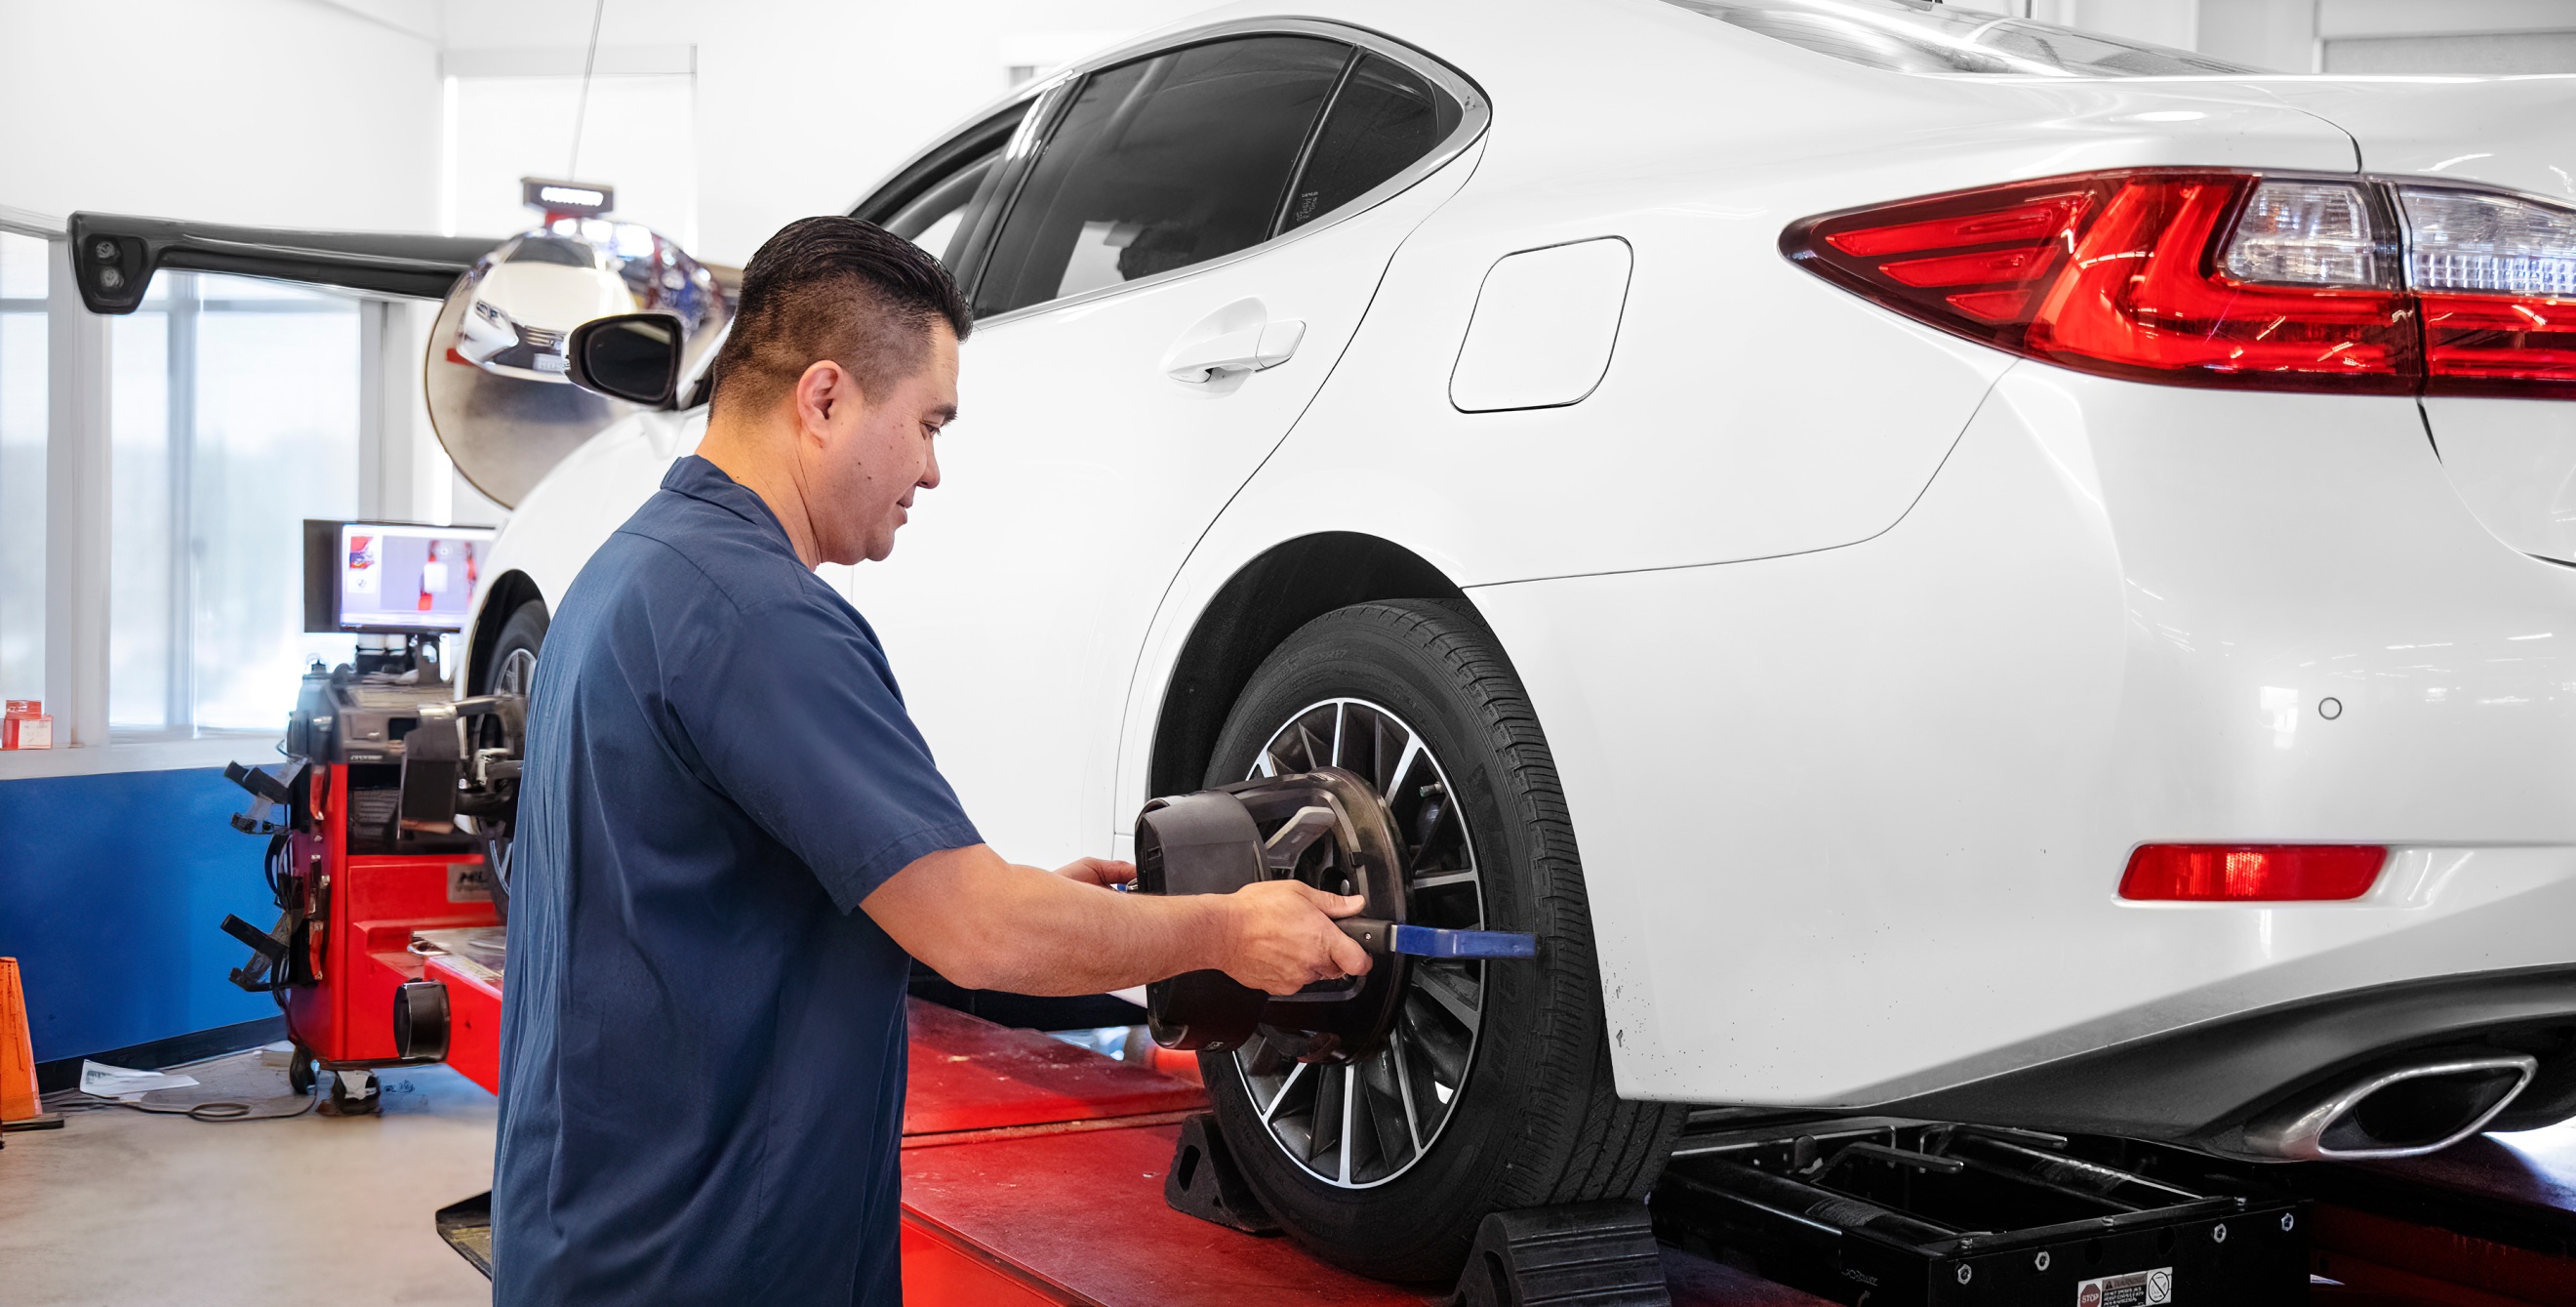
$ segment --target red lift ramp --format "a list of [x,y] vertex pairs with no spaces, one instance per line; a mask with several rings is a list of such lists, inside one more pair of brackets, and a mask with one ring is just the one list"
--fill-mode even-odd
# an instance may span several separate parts
[[1200,1086],[1138,1065],[1106,1057],[1036,1031],[1004,1027],[947,1007],[911,999],[909,1072],[904,1148],[992,1137],[990,1132],[1078,1128],[1171,1122],[1208,1105]]
[[[1186,1116],[1206,1108],[1201,1087],[1141,1066],[1117,1061],[1036,1032],[1001,1027],[953,1010],[915,1002],[903,1166],[902,1240],[906,1307],[1078,1305],[1082,1307],[1420,1307],[1446,1299],[1450,1286],[1394,1286],[1327,1266],[1288,1238],[1248,1235],[1174,1210],[1165,1201],[1165,1181]],[[1669,1248],[1661,1252],[1675,1307],[1823,1307],[1822,1300]]]
[[[1451,1286],[1398,1286],[1364,1278],[1320,1262],[1289,1238],[1247,1235],[1173,1210],[1164,1201],[1164,1180],[1180,1131],[1177,1125],[1157,1124],[1031,1134],[951,1145],[907,1146],[903,1158],[903,1251],[906,1307],[1045,1304],[1114,1307],[1417,1307],[1447,1301]],[[1662,1259],[1674,1307],[1826,1307],[1822,1299],[1665,1247]]]

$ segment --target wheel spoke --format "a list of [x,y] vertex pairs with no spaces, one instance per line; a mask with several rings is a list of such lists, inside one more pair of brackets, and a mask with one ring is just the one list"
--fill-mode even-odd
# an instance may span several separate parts
[[1412,971],[1415,988],[1435,1001],[1462,1025],[1471,1030],[1476,1027],[1478,1020],[1474,982],[1450,972],[1439,963],[1417,960]]
[[1370,1128],[1368,1139],[1374,1146],[1377,1159],[1390,1170],[1419,1150],[1409,1145],[1418,1132],[1412,1129],[1412,1112],[1402,1096],[1402,1085],[1395,1069],[1395,1061],[1391,1049],[1382,1049],[1361,1065],[1365,1103]]
[[1303,757],[1303,763],[1300,770],[1311,770],[1322,764],[1318,761],[1319,743],[1313,731],[1301,722],[1297,729],[1297,733]]
[[1337,1151],[1343,1125],[1342,1114],[1343,1099],[1334,1083],[1340,1068],[1325,1066],[1319,1068],[1309,1111],[1310,1131],[1307,1150],[1307,1160],[1311,1167]]
[[1293,1065],[1269,1103],[1262,1111],[1261,1118],[1265,1123],[1271,1121],[1293,1087],[1309,1068],[1310,1064],[1300,1062]]
[[1427,1001],[1414,996],[1407,1013],[1410,1032],[1430,1063],[1434,1087],[1445,1085],[1453,1089],[1463,1082],[1469,1061],[1469,1047],[1465,1032],[1449,1028],[1444,1017],[1425,1016],[1435,1010]]
[[1334,706],[1334,714],[1329,765],[1339,766],[1341,762],[1348,704],[1337,702]]
[[1444,787],[1429,787],[1433,790],[1424,800],[1417,814],[1418,830],[1407,870],[1414,874],[1437,866],[1452,813],[1452,805]]
[[1423,1151],[1422,1133],[1409,1065],[1410,1055],[1400,1028],[1390,1033],[1388,1048],[1385,1055],[1391,1066],[1396,1080],[1397,1094],[1402,1103],[1407,1131],[1414,1156]]
[[1409,880],[1408,889],[1419,891],[1478,882],[1478,873],[1471,869],[1463,870],[1434,872],[1416,875]]
[[1408,731],[1394,765],[1377,782],[1381,793],[1392,798],[1398,796],[1410,768],[1423,753],[1419,737]]
[[1339,1180],[1345,1186],[1351,1183],[1353,1142],[1358,1133],[1355,1116],[1355,1101],[1359,1079],[1353,1067],[1340,1068],[1341,1094],[1339,1145]]

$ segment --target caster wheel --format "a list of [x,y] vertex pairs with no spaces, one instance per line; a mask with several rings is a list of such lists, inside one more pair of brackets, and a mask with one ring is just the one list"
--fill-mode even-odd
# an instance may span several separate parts
[[1335,1066],[1302,1037],[1267,1024],[1240,1048],[1200,1052],[1201,1067],[1228,1147],[1252,1188],[1286,1232],[1330,1262],[1384,1280],[1439,1281],[1457,1276],[1484,1215],[1499,1210],[1643,1196],[1661,1170],[1685,1110],[1617,1097],[1579,857],[1546,740],[1507,659],[1472,611],[1427,599],[1343,607],[1307,623],[1266,659],[1237,698],[1209,763],[1208,785],[1338,767],[1384,796],[1400,847],[1407,921],[1436,926],[1535,933],[1541,949],[1535,962],[1410,961],[1384,1043],[1358,1060]]
[[319,1109],[323,1114],[337,1116],[354,1116],[375,1114],[380,1107],[381,1097],[378,1082],[373,1072],[358,1072],[359,1082],[357,1089],[351,1089],[349,1073],[328,1072],[328,1090],[326,1100]]
[[299,1095],[309,1095],[316,1085],[314,1057],[310,1049],[298,1043],[292,1046],[286,1070],[291,1091]]

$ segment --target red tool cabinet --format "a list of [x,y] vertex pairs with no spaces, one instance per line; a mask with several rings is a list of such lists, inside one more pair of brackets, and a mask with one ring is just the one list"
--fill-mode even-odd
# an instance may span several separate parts
[[303,961],[317,983],[288,988],[286,1009],[291,1036],[329,1068],[392,1064],[400,1061],[393,1028],[394,993],[404,982],[422,978],[425,960],[412,950],[414,931],[498,925],[482,856],[470,851],[395,854],[352,851],[348,765],[314,765],[310,774],[313,831],[291,833],[286,854],[301,876],[307,925]]

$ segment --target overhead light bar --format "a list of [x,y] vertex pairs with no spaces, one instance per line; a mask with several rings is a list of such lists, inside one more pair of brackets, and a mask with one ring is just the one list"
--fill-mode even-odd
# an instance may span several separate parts
[[534,177],[522,177],[523,203],[544,212],[550,222],[559,217],[597,217],[614,208],[614,186]]

